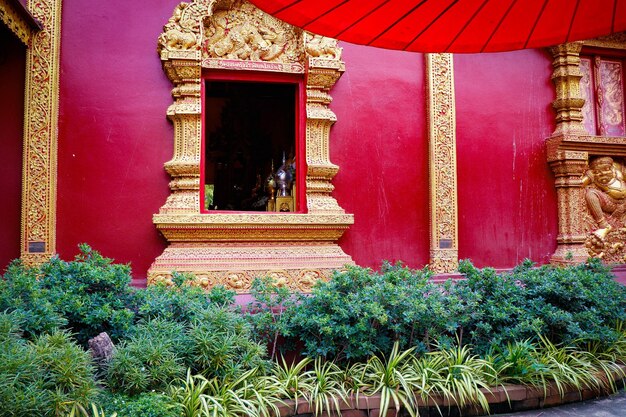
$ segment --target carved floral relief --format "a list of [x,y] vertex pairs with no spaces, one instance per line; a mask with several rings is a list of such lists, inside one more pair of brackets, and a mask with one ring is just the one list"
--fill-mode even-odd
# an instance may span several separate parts
[[596,120],[593,88],[592,75],[592,67],[591,60],[587,58],[581,58],[580,68],[582,75],[580,86],[581,97],[585,100],[585,102],[582,108],[583,118],[583,124],[587,132],[592,135],[596,133]]
[[623,71],[621,62],[608,60],[597,60],[598,84],[598,104],[600,115],[600,134],[606,136],[623,136],[626,134],[624,124],[624,92],[622,76]]

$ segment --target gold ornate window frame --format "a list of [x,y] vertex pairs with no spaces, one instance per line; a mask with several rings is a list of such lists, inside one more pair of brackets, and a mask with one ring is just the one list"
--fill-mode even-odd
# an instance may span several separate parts
[[[154,262],[148,272],[148,283],[171,280],[173,271],[194,273],[198,285],[208,288],[220,284],[240,292],[248,292],[253,277],[273,276],[279,284],[303,291],[308,291],[316,280],[328,278],[333,271],[353,262],[338,245],[337,241],[353,222],[353,215],[345,213],[331,194],[334,188],[331,182],[339,168],[329,160],[330,128],[337,118],[328,106],[331,100],[329,91],[344,71],[345,66],[335,40],[312,35],[274,19],[243,0],[195,0],[177,6],[159,38],[158,48],[164,71],[173,84],[172,94],[174,101],[167,110],[167,116],[174,126],[174,157],[164,165],[172,179],[170,185],[171,193],[152,221],[168,242],[168,247]],[[201,144],[203,139],[201,89],[203,73],[215,70],[279,72],[302,75],[306,89],[305,162],[306,212],[284,214],[257,212],[202,213],[200,195]]]
[[[552,80],[555,86],[556,98],[552,104],[556,112],[556,128],[550,137],[546,140],[548,161],[555,175],[555,186],[557,190],[558,227],[557,248],[551,259],[552,264],[569,264],[585,261],[590,256],[605,256],[594,252],[591,244],[594,239],[589,223],[589,213],[586,206],[584,177],[589,167],[590,158],[606,156],[626,158],[626,137],[616,137],[592,135],[584,129],[582,109],[585,101],[579,85],[583,75],[580,69],[580,54],[585,46],[626,51],[626,32],[600,38],[563,44],[550,48],[553,59],[553,69]],[[626,257],[621,261],[626,262]]]

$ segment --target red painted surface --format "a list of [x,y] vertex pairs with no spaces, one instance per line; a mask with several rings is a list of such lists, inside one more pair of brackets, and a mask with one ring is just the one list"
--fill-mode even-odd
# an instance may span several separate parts
[[[90,2],[64,0],[60,102],[57,249],[64,258],[74,257],[77,243],[86,242],[119,262],[131,262],[136,277],[142,279],[152,261],[163,251],[165,244],[151,220],[169,194],[168,177],[162,166],[173,154],[173,128],[164,115],[171,102],[171,86],[161,68],[155,42],[179,0]],[[542,51],[532,50],[512,53],[456,56],[457,138],[459,201],[459,256],[472,258],[477,265],[508,268],[527,256],[539,262],[546,262],[556,246],[556,199],[553,178],[545,158],[544,141],[554,128],[550,60]],[[429,259],[428,135],[426,117],[424,57],[420,54],[383,50],[342,43],[346,72],[332,90],[332,109],[339,118],[331,131],[330,160],[340,166],[333,194],[347,213],[354,213],[355,223],[339,242],[341,246],[359,265],[378,267],[382,260],[401,260],[413,267],[422,267]]]
[[19,257],[20,252],[21,185],[22,171],[22,153],[24,102],[25,65],[26,61],[26,49],[22,43],[2,25],[0,25],[0,110],[0,192],[2,196],[0,200],[0,274],[4,272],[5,268],[11,260]]
[[140,1],[115,0],[104,2],[89,2],[69,0],[63,2],[61,53],[57,236],[57,249],[63,258],[73,258],[79,242],[87,242],[106,256],[115,258],[118,262],[131,262],[135,277],[144,277],[150,264],[164,249],[165,243],[152,222],[152,214],[157,213],[169,193],[168,180],[162,165],[173,155],[173,128],[164,115],[172,100],[170,94],[172,86],[162,70],[156,48],[158,36],[177,4],[178,0]]
[[526,258],[545,264],[556,248],[557,224],[556,194],[553,175],[547,163],[544,142],[554,129],[554,113],[550,106],[555,97],[550,79],[552,71],[551,60],[547,54],[537,49],[506,53],[474,55],[454,55],[456,94],[458,183],[459,233],[459,258],[469,258],[478,266],[511,267]]
[[333,99],[331,107],[339,119],[331,129],[330,148],[331,161],[341,167],[334,180],[335,190],[333,194],[346,211],[354,214],[355,223],[339,242],[345,252],[352,256],[356,263],[364,266],[379,267],[382,260],[401,260],[413,267],[420,267],[428,262],[429,238],[428,201],[428,151],[425,97],[424,59],[421,54],[385,50],[342,43],[346,71],[331,91]]

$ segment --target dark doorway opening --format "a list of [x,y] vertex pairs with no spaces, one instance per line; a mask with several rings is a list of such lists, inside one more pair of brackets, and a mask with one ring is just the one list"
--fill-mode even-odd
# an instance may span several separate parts
[[279,211],[269,202],[277,196],[277,173],[281,176],[287,175],[288,184],[282,184],[282,194],[288,193],[294,201],[289,211],[295,210],[296,140],[296,118],[297,84],[220,81],[207,80],[205,87],[205,103],[204,210],[271,211]]

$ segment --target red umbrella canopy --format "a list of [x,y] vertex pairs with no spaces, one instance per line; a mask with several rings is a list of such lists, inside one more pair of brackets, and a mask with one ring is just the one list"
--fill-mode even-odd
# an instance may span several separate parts
[[249,0],[262,10],[282,20],[311,32],[353,43],[391,49],[425,52],[492,52],[549,46],[571,41],[593,38],[626,30],[626,0]]

